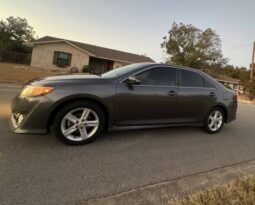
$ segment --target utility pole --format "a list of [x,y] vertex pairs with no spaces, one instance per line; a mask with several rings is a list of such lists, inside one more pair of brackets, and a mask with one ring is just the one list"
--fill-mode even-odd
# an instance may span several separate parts
[[254,59],[255,53],[255,43],[254,41],[253,48],[252,57],[252,61],[250,65],[250,70],[251,70],[250,75],[250,79],[252,82],[253,78],[253,73],[255,65]]

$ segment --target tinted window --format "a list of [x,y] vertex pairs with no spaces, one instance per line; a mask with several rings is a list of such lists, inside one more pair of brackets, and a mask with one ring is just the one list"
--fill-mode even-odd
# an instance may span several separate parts
[[165,85],[172,86],[176,85],[176,69],[172,68],[162,67],[156,67],[158,68],[153,68],[146,71],[140,73],[136,75],[137,78],[141,80],[141,84],[144,85]]
[[208,88],[212,88],[213,86],[212,87],[211,83],[209,83],[205,78],[204,81],[204,86]]
[[181,70],[180,82],[180,86],[187,87],[204,87],[204,79],[200,75],[195,72],[187,70]]
[[121,76],[133,71],[142,67],[147,64],[136,63],[138,64],[132,64],[118,68],[114,69],[103,74],[100,76],[107,78],[112,78]]

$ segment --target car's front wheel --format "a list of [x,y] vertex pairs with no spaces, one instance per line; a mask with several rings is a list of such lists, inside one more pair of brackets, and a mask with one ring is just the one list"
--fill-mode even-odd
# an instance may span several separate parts
[[209,111],[209,112],[205,118],[204,123],[204,127],[206,131],[212,134],[219,132],[222,128],[224,124],[224,112],[221,108],[217,107],[216,107]]
[[54,122],[54,129],[55,133],[60,140],[67,144],[74,145],[86,144],[94,139],[98,136],[102,134],[103,130],[105,129],[106,123],[105,115],[103,111],[100,106],[92,102],[86,101],[88,102],[77,102],[69,104],[60,110],[56,116]]

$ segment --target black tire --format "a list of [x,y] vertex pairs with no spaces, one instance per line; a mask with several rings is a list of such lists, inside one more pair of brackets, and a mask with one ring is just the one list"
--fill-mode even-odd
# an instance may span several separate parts
[[[71,145],[81,145],[86,144],[92,141],[103,133],[106,127],[106,117],[104,112],[102,108],[98,105],[97,104],[90,101],[76,101],[65,106],[57,113],[54,119],[53,128],[53,130],[58,139],[59,139],[66,144]],[[66,114],[73,110],[74,110],[79,108],[88,108],[96,113],[98,117],[99,121],[99,125],[95,133],[90,137],[86,139],[79,141],[75,141],[71,140],[64,136],[64,135],[61,130],[61,123],[63,119]]]
[[[215,107],[211,109],[208,113],[204,119],[204,130],[209,133],[212,134],[214,134],[220,131],[224,125],[225,114],[223,110],[219,107]],[[209,125],[211,121],[209,118],[211,115],[211,114],[215,112],[216,111],[217,111],[221,113],[222,118],[222,122],[220,126],[215,130],[212,130]]]

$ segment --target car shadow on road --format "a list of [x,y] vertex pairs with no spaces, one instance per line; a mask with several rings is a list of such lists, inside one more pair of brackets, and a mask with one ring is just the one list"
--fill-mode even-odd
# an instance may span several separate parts
[[[88,147],[106,146],[109,144],[114,144],[119,145],[127,143],[135,143],[137,142],[142,143],[146,143],[150,142],[153,143],[158,140],[162,141],[163,140],[167,141],[176,138],[181,140],[186,139],[193,139],[214,138],[222,137],[228,130],[227,126],[225,126],[221,133],[214,135],[209,134],[204,132],[200,127],[195,127],[183,126],[181,127],[174,127],[160,128],[148,129],[132,130],[114,131],[110,131],[99,137],[94,141],[85,146]],[[52,147],[60,147],[67,146],[62,143],[51,133],[45,135],[41,134],[17,134],[13,133],[9,127],[9,118],[5,117],[0,119],[0,127],[2,131],[1,138],[2,143],[4,140],[7,144],[15,142],[16,146],[18,143],[20,146],[37,148]]]
[[[111,131],[107,132],[104,136],[98,138],[97,140],[98,142],[111,141],[126,141],[138,139],[147,141],[152,139],[153,140],[163,139],[180,138],[206,138],[216,137],[223,134],[219,133],[215,135],[214,135],[207,133],[200,127],[180,126],[182,127],[175,127],[155,128],[145,129],[133,130]],[[221,133],[225,133],[224,129]]]

